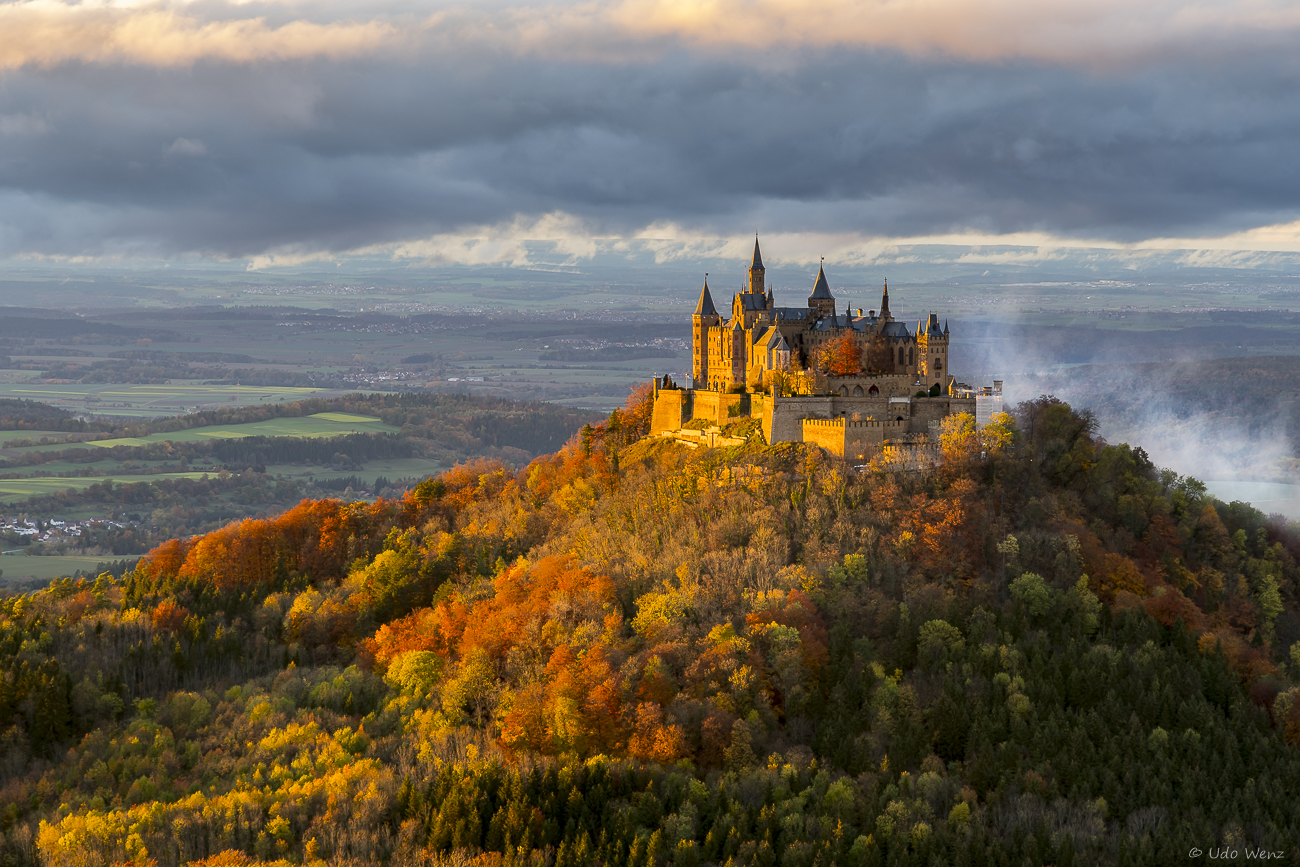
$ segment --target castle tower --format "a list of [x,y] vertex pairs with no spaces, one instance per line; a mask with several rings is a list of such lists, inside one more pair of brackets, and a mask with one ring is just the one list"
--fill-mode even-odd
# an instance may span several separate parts
[[729,384],[734,385],[744,385],[746,381],[747,352],[748,344],[746,337],[746,332],[739,321],[733,323],[730,333],[729,361],[730,359]]
[[720,324],[720,319],[710,294],[706,276],[702,291],[692,318],[693,330],[693,387],[699,389],[708,387],[710,377],[709,362],[709,329]]
[[757,234],[756,236],[752,260],[749,270],[749,280],[748,291],[750,294],[765,295],[765,269],[762,262]]
[[919,321],[917,338],[919,358],[917,374],[929,385],[939,384],[942,389],[949,374],[948,353],[950,336],[946,324],[941,330],[937,315],[931,312],[927,320]]
[[888,283],[885,279],[879,315],[880,321],[885,322],[894,321],[889,308]]
[[808,299],[808,307],[815,312],[816,317],[832,317],[835,313],[835,300],[829,289],[823,268],[819,267],[818,275],[815,283],[813,292]]

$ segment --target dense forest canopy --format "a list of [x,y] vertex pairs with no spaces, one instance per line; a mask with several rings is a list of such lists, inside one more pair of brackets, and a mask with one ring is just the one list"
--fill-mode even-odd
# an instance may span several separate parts
[[1154,468],[1141,449],[1099,441],[1090,415],[1044,397],[981,429],[966,415],[944,424],[941,468],[909,473],[878,464],[861,473],[815,448],[794,444],[692,450],[646,438],[645,396],[518,471],[487,460],[462,465],[396,499],[366,504],[308,500],[283,515],[160,545],[123,578],[57,582],[46,591],[5,599],[0,631],[3,864],[454,864],[500,865],[1167,864],[1217,846],[1292,860],[1300,853],[1300,628],[1296,526],[1207,496],[1199,482]]

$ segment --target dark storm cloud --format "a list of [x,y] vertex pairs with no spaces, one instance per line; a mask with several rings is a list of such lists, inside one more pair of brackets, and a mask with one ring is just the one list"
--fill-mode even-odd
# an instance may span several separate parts
[[271,250],[344,251],[549,213],[571,214],[601,234],[631,233],[657,221],[722,232],[762,229],[912,236],[964,230],[998,233],[1029,230],[1123,241],[1225,232],[1295,219],[1300,209],[1300,103],[1294,99],[1300,74],[1293,53],[1234,54],[1201,64],[1180,56],[1109,71],[1018,59],[995,62],[911,57],[887,49],[848,47],[765,54],[680,48],[657,57],[620,62],[542,57],[472,41],[421,52],[234,63],[210,58],[182,68],[70,62],[0,71],[0,254],[249,256]]

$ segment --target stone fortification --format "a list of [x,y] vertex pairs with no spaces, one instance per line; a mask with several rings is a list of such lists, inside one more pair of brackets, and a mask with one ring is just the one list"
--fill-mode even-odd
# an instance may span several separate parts
[[[684,388],[665,377],[655,383],[652,435],[673,436],[688,426],[692,429],[721,428],[744,418],[759,419],[766,442],[810,442],[849,459],[865,459],[891,450],[926,448],[937,441],[937,430],[944,417],[962,412],[985,417],[1001,408],[1001,384],[977,390],[957,381],[948,371],[949,328],[932,312],[912,330],[892,317],[887,284],[878,310],[838,313],[824,271],[820,269],[806,308],[777,307],[767,283],[756,239],[748,290],[734,296],[729,319],[719,315],[706,282],[693,317],[693,382]],[[814,367],[828,341],[851,342],[861,360],[861,373],[829,377]]]

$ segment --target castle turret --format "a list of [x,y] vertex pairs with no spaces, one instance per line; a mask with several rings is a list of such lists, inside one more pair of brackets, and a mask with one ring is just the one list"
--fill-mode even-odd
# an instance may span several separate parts
[[692,318],[693,328],[693,387],[698,388],[706,388],[710,380],[709,359],[709,329],[720,324],[720,320],[710,294],[706,276],[701,294]]
[[808,307],[815,312],[817,317],[833,317],[835,312],[835,300],[829,289],[823,268],[819,267],[819,271],[812,294],[808,297]]
[[918,323],[918,333],[917,338],[919,354],[918,376],[922,377],[928,384],[943,387],[948,375],[948,353],[950,337],[946,322],[941,330],[937,314],[932,312],[927,319]]
[[880,310],[879,319],[884,322],[894,321],[889,308],[888,283],[885,279]]
[[762,262],[757,234],[756,235],[752,261],[749,271],[749,282],[748,291],[750,294],[765,295],[765,269]]

